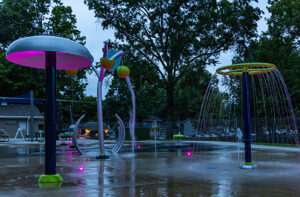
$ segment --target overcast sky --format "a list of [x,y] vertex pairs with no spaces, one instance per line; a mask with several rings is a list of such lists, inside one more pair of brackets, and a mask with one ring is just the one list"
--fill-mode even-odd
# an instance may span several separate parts
[[[62,0],[64,5],[72,7],[73,12],[76,16],[77,20],[77,27],[81,32],[82,35],[86,36],[86,46],[93,56],[95,60],[94,62],[99,61],[100,57],[102,57],[102,52],[103,42],[108,39],[115,40],[113,30],[103,30],[100,24],[94,16],[93,10],[88,10],[88,8],[83,2],[83,0]],[[267,30],[266,22],[264,18],[270,16],[266,8],[267,4],[267,0],[259,0],[258,3],[253,3],[253,6],[258,7],[264,11],[265,13],[262,19],[258,23],[258,32],[260,33]],[[218,61],[223,63],[216,67],[212,66],[209,66],[208,69],[210,72],[214,73],[216,69],[220,66],[229,65],[231,64],[231,60],[234,54],[230,52],[222,53]],[[97,78],[94,73],[88,76],[88,85],[85,92],[88,95],[96,96]],[[103,98],[107,92],[107,88],[104,86]]]

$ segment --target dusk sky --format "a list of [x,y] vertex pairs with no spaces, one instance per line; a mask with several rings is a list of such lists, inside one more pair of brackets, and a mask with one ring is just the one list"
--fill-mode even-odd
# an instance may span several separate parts
[[[102,52],[103,42],[108,39],[115,40],[114,36],[114,32],[112,29],[108,30],[103,30],[100,23],[94,16],[93,10],[89,10],[87,6],[83,2],[83,0],[63,0],[64,5],[71,6],[74,14],[76,15],[77,21],[77,27],[81,32],[82,35],[86,36],[86,45],[85,45],[94,57],[95,61],[93,62],[99,61],[100,57],[102,57]],[[258,7],[263,10],[265,14],[262,18],[258,23],[258,32],[260,33],[267,30],[265,18],[270,16],[266,8],[267,4],[267,0],[259,0],[258,3],[253,3],[253,6]],[[222,53],[219,59],[220,64],[216,66],[208,66],[208,70],[213,73],[214,73],[216,69],[220,66],[230,65],[232,57],[233,57],[234,53],[230,51],[226,52],[227,53]],[[88,76],[88,85],[85,92],[88,95],[96,96],[97,78],[94,73]],[[103,97],[107,92],[108,88],[104,87]]]

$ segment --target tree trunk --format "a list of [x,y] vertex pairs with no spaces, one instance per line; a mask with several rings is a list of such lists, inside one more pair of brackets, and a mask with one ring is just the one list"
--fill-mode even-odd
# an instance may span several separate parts
[[167,114],[166,117],[167,117],[166,121],[167,125],[166,130],[166,139],[171,139],[173,138],[174,124],[175,126],[174,117],[174,84],[171,80],[171,82],[169,82],[167,90],[167,106],[166,110]]

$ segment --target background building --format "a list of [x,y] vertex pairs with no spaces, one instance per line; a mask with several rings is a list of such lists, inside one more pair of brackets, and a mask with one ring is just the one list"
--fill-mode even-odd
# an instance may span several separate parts
[[[10,137],[14,137],[19,127],[23,132],[23,135],[29,135],[31,129],[30,122],[31,115],[30,114],[30,105],[22,104],[12,104],[4,103],[2,102],[0,106],[0,128],[6,130],[8,133]],[[43,130],[44,121],[43,120],[44,118],[37,107],[35,105],[34,107],[34,132],[38,132],[39,130]]]
[[[36,106],[36,104],[44,104],[36,99],[30,97],[30,93],[29,93],[15,97],[10,98],[4,97],[0,97],[0,129],[3,129],[7,131],[10,137],[14,137],[19,127],[21,129],[24,136],[30,135],[31,127],[30,123],[31,121],[31,117],[33,118],[33,127],[36,134],[40,130],[44,130],[44,116]],[[31,116],[31,107],[32,107],[33,111],[33,116]],[[31,98],[33,105],[31,106]]]

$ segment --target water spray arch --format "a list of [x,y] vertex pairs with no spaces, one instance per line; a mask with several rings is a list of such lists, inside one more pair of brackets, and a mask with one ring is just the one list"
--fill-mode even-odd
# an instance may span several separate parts
[[[231,134],[231,130],[236,129],[243,128],[245,147],[245,163],[241,164],[241,168],[254,168],[257,166],[252,162],[251,153],[251,143],[253,137],[258,138],[256,134],[267,136],[271,136],[269,140],[273,143],[285,143],[285,142],[298,144],[298,140],[297,136],[298,128],[295,119],[291,101],[288,91],[281,74],[274,64],[264,63],[241,63],[222,67],[217,69],[216,74],[222,75],[232,87],[224,90],[225,93],[220,94],[219,87],[214,83],[213,79],[209,83],[202,102],[197,125],[197,130],[198,134],[213,132],[217,132],[221,124],[224,133]],[[242,96],[235,97],[232,91],[235,87],[237,93]],[[243,107],[243,111],[238,109]],[[239,115],[239,111],[244,112]],[[219,102],[220,108],[217,107]],[[285,136],[280,138],[277,136]],[[235,82],[231,84],[232,80]],[[238,105],[239,101],[241,105]]]

